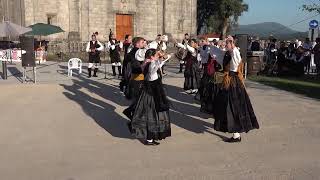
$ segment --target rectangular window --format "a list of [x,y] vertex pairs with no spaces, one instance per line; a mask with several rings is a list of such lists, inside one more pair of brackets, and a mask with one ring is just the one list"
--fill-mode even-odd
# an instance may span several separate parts
[[56,20],[57,19],[56,16],[58,15],[54,14],[47,14],[47,24],[54,25],[57,23]]

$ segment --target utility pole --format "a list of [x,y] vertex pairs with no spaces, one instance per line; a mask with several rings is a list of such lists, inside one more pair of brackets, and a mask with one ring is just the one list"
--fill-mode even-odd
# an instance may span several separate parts
[[162,34],[165,34],[166,32],[166,0],[163,0],[163,21],[162,30]]

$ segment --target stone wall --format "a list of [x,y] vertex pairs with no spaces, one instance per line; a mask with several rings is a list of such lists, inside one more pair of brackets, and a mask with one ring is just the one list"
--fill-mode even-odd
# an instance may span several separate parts
[[[80,40],[85,41],[89,40],[91,33],[98,31],[99,35],[98,40],[107,41],[110,27],[115,33],[116,29],[116,14],[128,14],[133,15],[133,27],[134,35],[143,36],[149,40],[153,40],[157,34],[168,33],[172,34],[176,38],[181,39],[185,33],[195,34],[197,25],[196,18],[196,10],[197,0],[8,0],[12,10],[22,1],[23,10],[15,13],[11,15],[12,22],[22,22],[20,17],[23,17],[23,24],[27,26],[36,23],[47,23],[49,17],[52,24],[59,26],[66,32],[46,37],[48,39],[66,39],[70,37],[69,32],[74,36],[78,34]],[[0,9],[6,9],[6,6],[3,6],[7,0],[0,0]],[[0,11],[0,16],[6,12],[7,11]],[[165,11],[162,10],[165,6]]]

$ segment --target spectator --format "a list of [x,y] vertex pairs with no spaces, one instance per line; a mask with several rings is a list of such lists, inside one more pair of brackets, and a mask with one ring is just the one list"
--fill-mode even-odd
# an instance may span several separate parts
[[316,71],[319,76],[320,74],[320,38],[316,38],[316,44],[314,48],[313,49],[314,57],[314,61],[316,65]]

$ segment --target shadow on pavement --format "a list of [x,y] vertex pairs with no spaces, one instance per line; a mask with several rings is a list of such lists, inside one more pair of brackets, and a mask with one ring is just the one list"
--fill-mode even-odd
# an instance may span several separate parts
[[[73,85],[61,85],[67,91],[63,94],[71,100],[76,102],[82,107],[83,111],[95,121],[98,125],[104,129],[114,137],[133,139],[127,127],[127,120],[121,116],[115,111],[116,107],[111,103],[115,103],[120,106],[127,106],[128,104],[122,96],[119,89],[96,81],[79,77],[79,79],[73,81]],[[103,99],[101,100],[93,97],[89,94],[92,93],[99,96]],[[88,89],[89,93],[84,93],[81,89],[83,88]],[[109,104],[103,100],[107,100],[111,101]]]
[[[92,118],[99,126],[103,128],[114,137],[133,139],[127,127],[128,120],[124,118],[115,111],[117,106],[127,106],[131,103],[126,100],[120,91],[119,88],[109,84],[105,84],[94,80],[78,76],[77,79],[73,79],[73,85],[65,85],[61,84],[65,89],[64,95],[70,99],[78,103],[86,114]],[[183,90],[179,87],[165,85],[168,96],[182,102],[172,102],[173,109],[170,112],[171,122],[177,126],[191,132],[199,134],[204,133],[209,133],[217,136],[224,140],[226,137],[211,131],[214,124],[194,118],[195,117],[210,118],[211,116],[200,112],[199,108],[185,103],[193,103],[193,97],[189,95],[178,93]],[[83,88],[87,89],[89,93],[83,92]],[[94,96],[99,96],[100,98],[94,98]],[[101,97],[104,100],[100,100]]]

